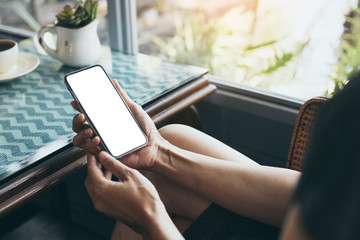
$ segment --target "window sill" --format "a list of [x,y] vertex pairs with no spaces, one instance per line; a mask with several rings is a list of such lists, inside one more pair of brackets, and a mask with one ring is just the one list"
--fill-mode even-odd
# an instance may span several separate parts
[[36,35],[36,32],[26,30],[9,26],[0,24],[0,34],[1,38],[13,39],[14,40],[19,41],[24,39],[34,37],[32,36]]
[[234,83],[225,80],[215,76],[209,75],[209,79],[212,84],[216,85],[218,89],[215,94],[209,96],[205,101],[209,102],[216,105],[225,106],[229,108],[258,116],[287,124],[293,125],[296,120],[298,112],[304,101],[276,94],[266,90]]

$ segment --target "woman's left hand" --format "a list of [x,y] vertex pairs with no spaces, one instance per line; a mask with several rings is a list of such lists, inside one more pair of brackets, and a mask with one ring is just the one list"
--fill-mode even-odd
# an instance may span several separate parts
[[[125,156],[120,159],[124,164],[130,167],[138,169],[150,169],[154,167],[159,159],[161,159],[158,155],[161,148],[165,148],[168,146],[168,142],[164,139],[161,136],[153,122],[147,113],[139,105],[132,101],[123,89],[118,84],[114,79],[113,82],[129,108],[141,126],[148,138],[148,144],[134,152]],[[73,117],[73,131],[77,133],[73,139],[73,144],[97,156],[101,150],[100,145],[100,139],[94,132],[86,122],[85,114],[80,113]],[[70,102],[74,108],[79,111],[80,110],[75,101]]]

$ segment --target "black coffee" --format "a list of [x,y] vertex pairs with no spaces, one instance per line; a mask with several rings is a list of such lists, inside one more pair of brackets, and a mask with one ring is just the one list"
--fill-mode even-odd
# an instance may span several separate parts
[[0,52],[3,51],[7,50],[13,47],[15,44],[11,42],[0,42]]

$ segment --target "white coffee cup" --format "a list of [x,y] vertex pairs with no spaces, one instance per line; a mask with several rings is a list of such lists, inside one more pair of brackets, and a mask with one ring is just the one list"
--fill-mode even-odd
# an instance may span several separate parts
[[16,63],[18,56],[18,46],[17,42],[9,39],[0,39],[0,74],[3,73],[10,71]]

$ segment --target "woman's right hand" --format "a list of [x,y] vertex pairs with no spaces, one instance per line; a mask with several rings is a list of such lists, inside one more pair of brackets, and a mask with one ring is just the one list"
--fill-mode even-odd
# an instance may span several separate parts
[[[138,171],[128,167],[121,163],[105,152],[101,152],[97,160],[93,154],[88,154],[87,158],[88,166],[88,175],[85,181],[85,186],[91,198],[94,205],[97,210],[122,222],[137,232],[143,235],[143,239],[184,239],[171,220],[153,184]],[[112,174],[116,176],[119,181],[112,181]]]
[[[147,169],[152,168],[155,164],[160,147],[168,144],[167,141],[162,138],[153,122],[146,112],[139,105],[132,101],[123,89],[118,84],[114,79],[113,81],[129,108],[141,126],[148,138],[148,144],[142,148],[120,159],[123,163],[130,167],[138,169]],[[86,122],[85,114],[80,113],[73,117],[73,131],[77,133],[73,140],[73,144],[97,156],[101,150],[100,143],[100,139],[94,132]],[[80,111],[75,101],[72,101],[71,104],[76,110]]]

